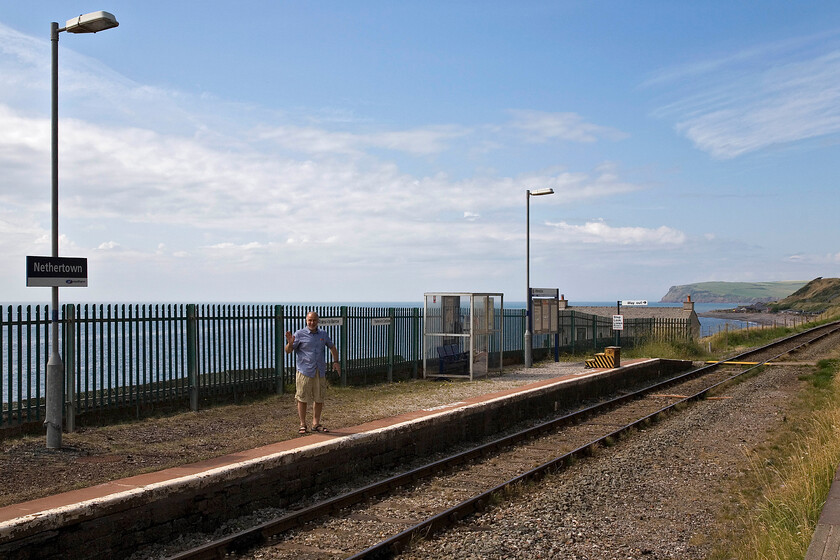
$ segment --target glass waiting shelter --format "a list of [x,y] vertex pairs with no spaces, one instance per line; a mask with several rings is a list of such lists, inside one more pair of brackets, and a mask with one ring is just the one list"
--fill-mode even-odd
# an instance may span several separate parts
[[503,371],[502,349],[503,331],[503,293],[425,293],[424,298],[423,377],[467,378],[471,380],[489,373]]

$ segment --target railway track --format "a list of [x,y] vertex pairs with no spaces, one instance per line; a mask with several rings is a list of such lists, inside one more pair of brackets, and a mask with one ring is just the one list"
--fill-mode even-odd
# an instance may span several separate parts
[[[630,431],[654,421],[691,401],[708,397],[709,393],[767,363],[789,358],[809,347],[840,338],[840,324],[831,324],[808,331],[691,371],[665,382],[591,406],[325,501],[174,556],[180,560],[231,557],[268,558],[380,558],[394,556],[414,539],[426,537],[475,512],[483,510],[521,484],[538,480],[548,472],[556,471],[590,454],[599,447],[611,444]],[[352,530],[331,531],[330,526],[339,517],[343,518],[341,525]]]

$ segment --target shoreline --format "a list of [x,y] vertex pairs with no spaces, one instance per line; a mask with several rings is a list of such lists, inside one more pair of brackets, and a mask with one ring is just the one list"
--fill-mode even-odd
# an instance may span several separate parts
[[731,311],[721,310],[719,311],[712,311],[697,313],[698,317],[704,317],[742,321],[755,323],[766,326],[783,325],[793,322],[797,318],[797,323],[801,322],[800,316],[792,316],[787,314],[773,313],[747,312]]

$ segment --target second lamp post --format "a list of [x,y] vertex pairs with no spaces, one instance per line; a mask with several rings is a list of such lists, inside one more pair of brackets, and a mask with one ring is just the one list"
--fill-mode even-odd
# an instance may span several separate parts
[[531,297],[530,274],[530,196],[536,196],[549,195],[554,194],[553,188],[542,188],[544,189],[526,190],[526,320],[523,346],[524,344],[524,360],[526,369],[532,367],[532,320]]

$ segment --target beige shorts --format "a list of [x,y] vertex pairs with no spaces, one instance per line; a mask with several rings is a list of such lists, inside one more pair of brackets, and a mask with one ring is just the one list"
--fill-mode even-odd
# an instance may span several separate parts
[[326,395],[327,387],[327,381],[325,376],[321,377],[308,377],[297,371],[296,376],[296,392],[295,397],[296,401],[308,403],[323,403]]

